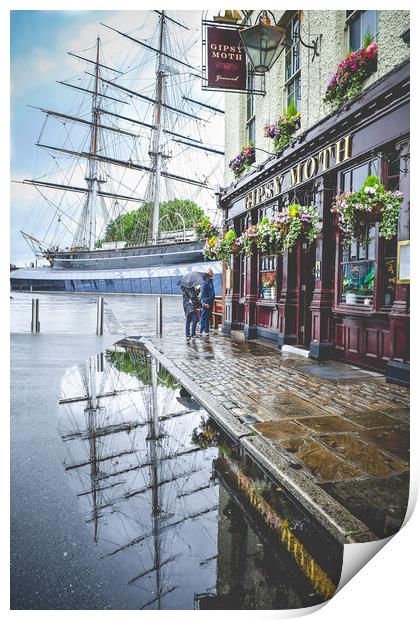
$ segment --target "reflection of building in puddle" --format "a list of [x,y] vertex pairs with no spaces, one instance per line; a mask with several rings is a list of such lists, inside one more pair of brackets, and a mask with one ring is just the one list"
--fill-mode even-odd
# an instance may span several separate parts
[[286,496],[283,490],[275,485],[259,472],[257,478],[251,477],[258,469],[247,457],[233,460],[230,455],[225,454],[216,461],[215,468],[220,482],[217,575],[216,593],[196,596],[196,609],[236,609],[238,600],[243,601],[243,608],[287,609],[304,607],[322,602],[333,596],[341,574],[342,558],[342,547],[330,543],[329,537],[315,528],[309,517],[300,512]]
[[[68,370],[63,380],[59,426],[65,452],[65,467],[93,534],[102,562],[110,563],[131,608],[188,609],[194,606],[194,593],[201,592],[209,596],[219,593],[221,580],[231,602],[237,608],[276,608],[312,605],[323,599],[302,572],[295,584],[288,582],[289,597],[280,596],[284,584],[278,582],[279,566],[259,530],[249,520],[249,516],[238,509],[229,486],[215,478],[214,464],[219,454],[229,450],[220,432],[215,430],[192,399],[179,398],[174,379],[143,351],[115,349]],[[234,554],[241,556],[244,543],[258,583],[252,594],[244,598],[236,585],[222,575]],[[238,513],[233,526],[234,534],[229,546],[223,539],[223,532],[230,519],[228,510]],[[244,529],[253,533],[243,538]]]

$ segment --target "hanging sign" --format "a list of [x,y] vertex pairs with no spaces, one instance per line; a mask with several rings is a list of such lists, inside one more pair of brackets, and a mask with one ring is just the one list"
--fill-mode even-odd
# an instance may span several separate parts
[[231,28],[224,28],[213,26],[207,26],[207,88],[214,90],[222,90],[247,91],[247,72],[246,55],[242,45],[239,30]]

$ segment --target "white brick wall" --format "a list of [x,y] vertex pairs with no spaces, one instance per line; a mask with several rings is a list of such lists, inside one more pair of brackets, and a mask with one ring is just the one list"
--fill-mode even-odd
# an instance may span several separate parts
[[[312,63],[312,50],[301,46],[301,110],[302,116],[301,131],[305,131],[331,112],[331,108],[324,105],[322,101],[328,81],[340,62],[345,57],[348,46],[347,33],[345,27],[345,11],[328,11],[315,10],[304,12],[301,24],[301,35],[304,42],[309,43],[321,33],[320,54]],[[383,10],[378,12],[378,70],[366,83],[365,88],[390,71],[409,56],[409,48],[399,36],[409,27],[410,21],[409,11]],[[283,52],[266,78],[266,96],[256,96],[256,147],[270,152],[272,141],[263,135],[263,121],[275,121],[276,117],[286,108],[286,101],[284,84],[285,66],[285,56]],[[228,167],[229,162],[246,142],[246,94],[226,94],[225,135],[225,186],[229,185],[235,178]],[[267,154],[257,150],[256,155],[257,164],[267,159]],[[275,11],[275,18],[280,19],[283,12]]]

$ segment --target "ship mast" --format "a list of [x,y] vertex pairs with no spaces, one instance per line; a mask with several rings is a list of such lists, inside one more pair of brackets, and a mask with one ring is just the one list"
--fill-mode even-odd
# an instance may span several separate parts
[[88,186],[88,194],[87,198],[88,210],[88,246],[90,250],[94,249],[96,238],[96,209],[98,185],[98,161],[95,157],[98,151],[99,125],[99,112],[98,105],[99,83],[99,55],[100,39],[98,35],[97,39],[95,79],[94,93],[92,97],[92,117],[91,140],[91,146],[90,151],[93,156],[89,161],[88,170],[89,168],[89,175],[86,179]]
[[98,196],[99,182],[98,173],[99,165],[99,161],[97,157],[98,151],[100,121],[99,100],[100,68],[99,57],[100,39],[98,35],[96,43],[96,53],[94,81],[94,88],[92,92],[91,123],[91,131],[90,146],[88,156],[88,170],[85,178],[87,185],[87,193],[79,224],[74,239],[74,245],[77,247],[87,247],[91,250],[94,250],[96,239],[96,208]]
[[165,75],[163,69],[162,56],[164,41],[165,11],[161,11],[160,20],[159,49],[157,59],[156,72],[157,80],[155,109],[155,115],[151,155],[154,159],[154,173],[152,179],[152,196],[153,208],[152,231],[152,243],[157,245],[158,239],[160,196],[161,171],[162,165],[162,155],[160,151],[160,146],[162,130],[162,106],[164,91]]

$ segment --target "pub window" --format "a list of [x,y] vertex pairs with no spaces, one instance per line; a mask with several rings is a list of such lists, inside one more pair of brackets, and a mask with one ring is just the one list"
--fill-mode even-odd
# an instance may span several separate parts
[[[276,283],[277,279],[277,258],[275,255],[259,254],[259,297],[262,299],[276,300],[276,293],[277,287]],[[258,212],[258,221],[260,221],[266,217],[270,219],[274,216],[275,206],[272,204],[267,206],[260,208]]]
[[263,299],[269,299],[275,301],[276,299],[277,261],[277,256],[260,255],[259,260],[259,297]]
[[346,19],[348,26],[349,37],[348,41],[351,51],[356,51],[363,47],[365,37],[369,35],[376,40],[378,32],[377,15],[377,11],[373,10],[363,11],[358,11],[353,10],[349,11],[346,11]]
[[388,307],[392,305],[395,299],[397,263],[397,240],[384,240],[383,280],[383,296],[382,303],[384,307]]
[[[251,92],[247,94],[247,118],[246,122],[247,136],[247,142],[251,142],[255,145],[256,122],[255,111],[255,99],[256,95]],[[254,86],[254,77],[249,67],[248,69],[248,87],[251,91]]]
[[[239,278],[240,284],[240,298],[244,298],[246,293],[246,286],[247,264],[247,260],[245,255],[241,253],[239,256],[239,270],[240,280]],[[247,217],[244,217],[239,220],[239,236],[246,230],[247,226]]]
[[[365,236],[360,242],[353,241],[350,246],[340,243],[340,282],[339,295],[340,303],[349,305],[366,306],[371,307],[373,303],[377,269],[376,262],[377,225],[373,224],[367,228]],[[379,161],[375,160],[365,163],[342,174],[341,183],[343,191],[354,191],[360,188],[369,174],[379,176]]]
[[297,13],[289,23],[286,29],[286,40],[288,43],[285,56],[285,83],[287,103],[287,109],[293,100],[297,111],[301,111],[301,75],[300,52],[300,43],[299,39],[300,25],[300,21]]
[[[397,249],[398,245],[396,237],[395,239],[383,241],[383,265],[382,272],[383,284],[382,305],[389,308],[395,300],[396,284],[397,258]],[[399,189],[400,169],[400,156],[393,151],[388,160],[388,189],[393,191]]]

